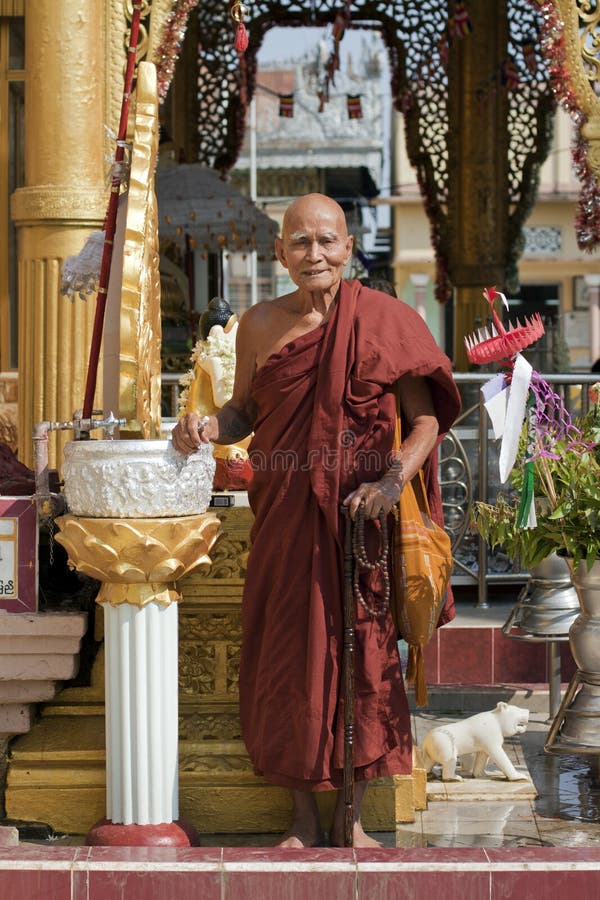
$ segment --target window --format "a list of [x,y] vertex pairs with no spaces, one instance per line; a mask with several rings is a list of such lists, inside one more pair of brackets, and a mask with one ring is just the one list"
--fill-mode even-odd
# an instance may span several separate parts
[[16,229],[10,218],[10,196],[24,181],[24,19],[20,17],[0,17],[0,323],[0,371],[17,369],[18,314]]
[[[252,299],[250,254],[230,253],[228,259],[228,266],[225,296],[233,312],[240,316],[251,304]],[[257,302],[274,299],[275,294],[275,287],[273,274],[274,266],[272,259],[257,259]]]

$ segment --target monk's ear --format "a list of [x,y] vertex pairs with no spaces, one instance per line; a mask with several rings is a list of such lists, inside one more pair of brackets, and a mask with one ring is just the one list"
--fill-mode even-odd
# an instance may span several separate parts
[[284,250],[283,241],[280,237],[275,237],[275,254],[278,260],[284,268],[288,268]]
[[348,235],[346,242],[346,250],[347,254],[346,259],[346,264],[351,258],[354,241],[354,237],[352,235]]

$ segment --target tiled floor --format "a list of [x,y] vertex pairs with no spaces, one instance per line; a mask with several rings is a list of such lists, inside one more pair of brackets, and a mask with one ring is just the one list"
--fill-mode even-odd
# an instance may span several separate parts
[[[416,823],[399,826],[396,836],[396,846],[411,847],[583,847],[600,846],[600,787],[596,762],[585,757],[549,755],[543,750],[548,731],[548,694],[542,691],[517,690],[508,700],[516,705],[530,709],[529,725],[525,734],[505,742],[504,747],[516,766],[525,765],[538,792],[537,799],[486,800],[485,796],[475,801],[429,801],[427,810],[417,813]],[[457,715],[419,712],[413,715],[413,732],[419,744],[430,727],[456,720]],[[491,693],[489,705],[480,708],[493,708],[497,699]]]

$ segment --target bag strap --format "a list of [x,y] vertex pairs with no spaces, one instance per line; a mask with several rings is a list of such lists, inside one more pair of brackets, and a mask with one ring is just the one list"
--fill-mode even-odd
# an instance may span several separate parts
[[[427,516],[431,521],[431,515],[424,480],[422,467],[416,474],[411,481],[417,502],[420,508]],[[395,452],[400,450],[402,442],[401,413],[399,392],[396,386],[395,392],[396,406],[395,428],[394,443],[393,448]]]

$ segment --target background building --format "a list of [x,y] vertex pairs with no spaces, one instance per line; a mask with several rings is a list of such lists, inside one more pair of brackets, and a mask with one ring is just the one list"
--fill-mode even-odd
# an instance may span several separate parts
[[[389,189],[389,163],[391,158],[389,143],[389,87],[384,47],[378,35],[366,32],[354,36],[353,51],[346,51],[342,42],[341,64],[329,89],[329,101],[320,104],[321,79],[332,43],[322,30],[312,29],[315,34],[313,47],[289,62],[259,62],[253,111],[248,114],[246,134],[238,162],[232,173],[233,184],[243,192],[250,191],[254,173],[257,200],[270,216],[280,222],[288,202],[303,193],[320,192],[336,199],[345,210],[349,228],[355,234],[356,252],[348,274],[366,274],[367,268],[388,270],[390,259],[390,230],[381,224],[387,217],[370,206],[370,200]],[[250,298],[251,260],[231,255],[226,279],[228,297],[238,311],[243,311]],[[284,269],[276,263],[269,279],[269,261],[259,261],[258,299],[267,299],[293,288]],[[358,116],[352,119],[349,105],[354,102]]]

